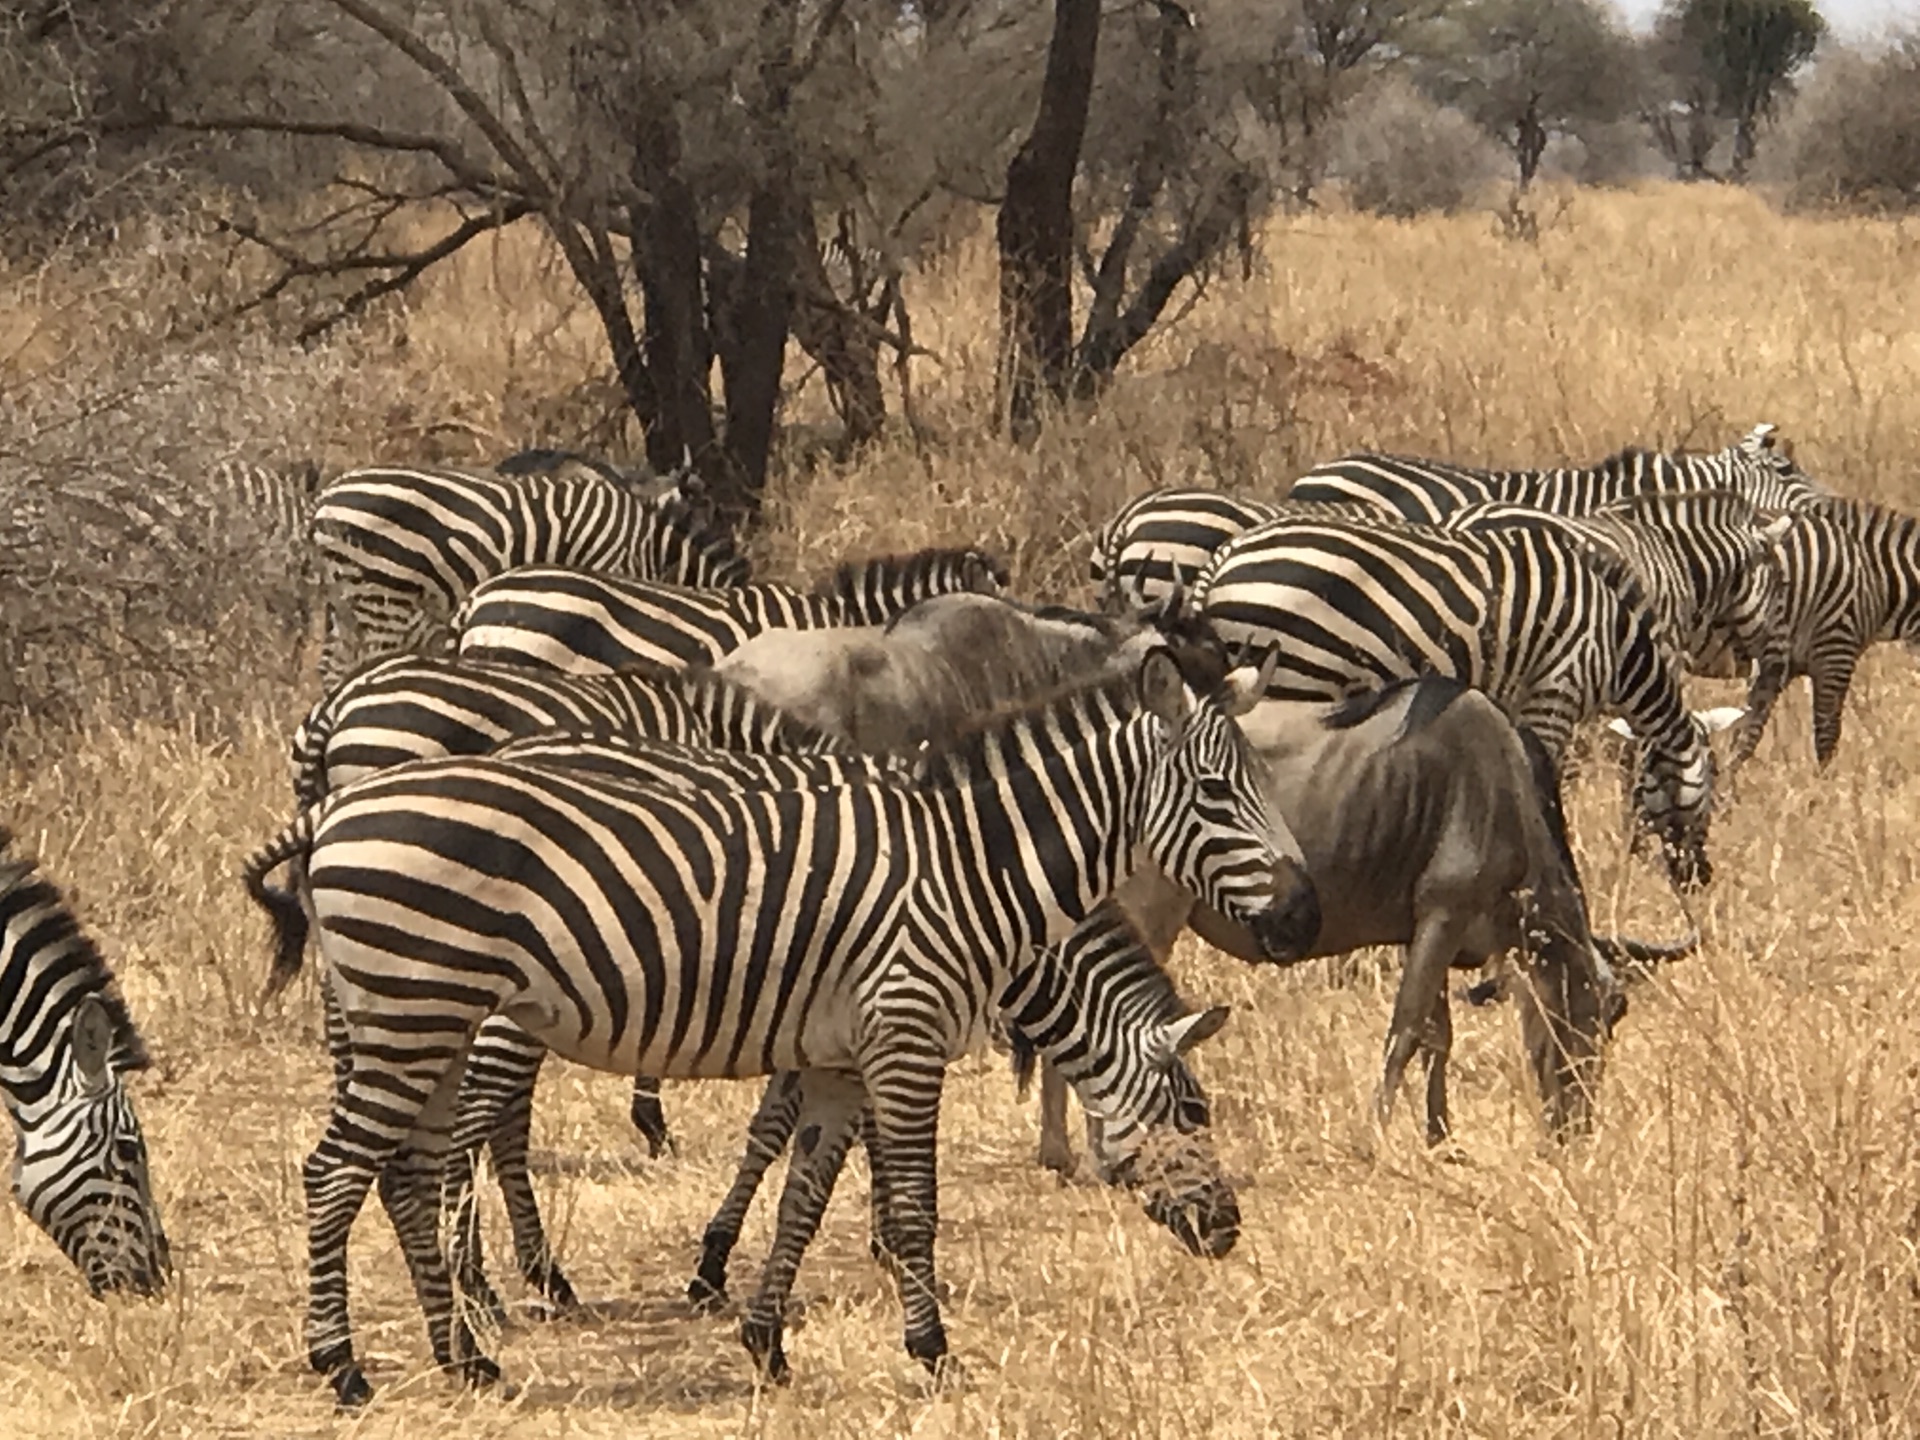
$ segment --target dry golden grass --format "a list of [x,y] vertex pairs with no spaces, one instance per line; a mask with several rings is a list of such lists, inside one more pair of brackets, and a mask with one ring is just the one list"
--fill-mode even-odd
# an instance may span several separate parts
[[[1184,942],[1175,964],[1190,996],[1233,1003],[1235,1021],[1198,1056],[1247,1219],[1241,1246],[1219,1265],[1190,1260],[1125,1197],[1043,1176],[1031,1164],[1036,1120],[987,1058],[956,1066],[944,1122],[940,1264],[966,1387],[930,1399],[899,1346],[897,1301],[866,1253],[865,1180],[857,1161],[802,1272],[793,1388],[756,1393],[731,1320],[687,1319],[678,1301],[706,1214],[728,1177],[753,1085],[668,1087],[680,1158],[639,1160],[621,1082],[555,1066],[542,1093],[535,1145],[560,1161],[539,1182],[565,1260],[600,1314],[556,1325],[518,1321],[492,1342],[519,1398],[467,1397],[429,1369],[421,1324],[384,1219],[369,1205],[354,1242],[354,1316],[381,1398],[362,1420],[341,1422],[303,1360],[304,1232],[297,1166],[322,1126],[326,1074],[310,980],[282,1007],[256,1009],[265,936],[232,877],[245,850],[285,818],[281,747],[298,698],[263,686],[219,738],[102,718],[8,775],[7,819],[67,885],[116,964],[160,1062],[137,1086],[181,1279],[164,1303],[98,1305],[14,1206],[0,1208],[0,1432],[9,1435],[1165,1435],[1913,1434],[1920,1316],[1913,881],[1920,850],[1920,688],[1906,655],[1888,652],[1868,664],[1833,773],[1813,772],[1804,691],[1791,696],[1714,837],[1720,881],[1701,909],[1705,949],[1638,993],[1609,1063],[1596,1135],[1561,1153],[1542,1148],[1509,1014],[1462,1013],[1454,1072],[1459,1148],[1452,1161],[1427,1154],[1405,1109],[1384,1132],[1366,1118],[1393,973],[1334,988],[1322,966],[1255,973]],[[1011,549],[1027,593],[1082,596],[1085,530],[1124,493],[1194,472],[1276,488],[1296,463],[1365,443],[1515,460],[1594,456],[1631,439],[1717,445],[1763,418],[1784,426],[1812,471],[1841,490],[1920,504],[1920,304],[1914,236],[1893,226],[1782,220],[1738,192],[1661,190],[1577,198],[1536,247],[1501,242],[1483,217],[1397,226],[1332,216],[1277,225],[1255,279],[1222,284],[1151,346],[1095,417],[1059,426],[1024,454],[983,436],[993,332],[980,252],[921,285],[920,332],[945,363],[922,372],[921,417],[946,438],[926,459],[905,448],[780,488],[765,546],[771,567],[812,573],[847,552],[982,537]],[[366,385],[506,435],[521,392],[588,373],[589,339],[522,247],[442,276],[365,358]],[[1576,788],[1574,817],[1599,925],[1667,937],[1685,923],[1651,868],[1620,853],[1617,795],[1592,779]],[[374,453],[395,434],[320,395],[321,427]],[[749,1287],[769,1229],[760,1213],[740,1249],[735,1292]],[[497,1213],[489,1214],[494,1268],[514,1294]],[[35,355],[60,354],[57,324],[32,322]]]

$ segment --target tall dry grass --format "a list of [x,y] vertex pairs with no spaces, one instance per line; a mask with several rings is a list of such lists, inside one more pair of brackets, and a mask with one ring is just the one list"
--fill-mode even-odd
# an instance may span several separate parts
[[[688,1319],[678,1301],[707,1211],[727,1179],[754,1086],[670,1086],[680,1157],[642,1161],[618,1082],[555,1066],[536,1122],[549,1220],[594,1317],[550,1326],[520,1318],[491,1342],[519,1396],[467,1398],[434,1373],[390,1232],[369,1205],[352,1249],[355,1325],[383,1396],[366,1418],[343,1425],[303,1362],[304,1231],[297,1165],[321,1128],[327,1085],[312,983],[262,1012],[263,934],[232,876],[245,850],[284,819],[283,737],[302,696],[261,681],[209,730],[96,715],[80,734],[45,734],[7,776],[6,818],[67,885],[118,967],[159,1063],[137,1086],[181,1279],[164,1303],[98,1306],[15,1207],[0,1209],[0,1432],[9,1435],[1035,1435],[1909,1435],[1916,1429],[1917,1241],[1915,871],[1920,855],[1920,687],[1904,654],[1867,665],[1834,770],[1813,771],[1805,693],[1795,692],[1714,833],[1720,880],[1699,911],[1706,947],[1638,993],[1609,1061],[1597,1134],[1562,1152],[1542,1147],[1508,1014],[1462,1013],[1454,1067],[1459,1146],[1436,1157],[1404,1111],[1382,1132],[1367,1117],[1393,972],[1334,988],[1323,967],[1255,973],[1184,942],[1175,962],[1189,995],[1233,1004],[1235,1019],[1198,1057],[1247,1220],[1240,1248],[1216,1266],[1189,1260],[1124,1197],[1034,1170],[1035,1121],[995,1061],[957,1065],[944,1118],[940,1264],[967,1386],[930,1399],[898,1347],[898,1303],[865,1252],[864,1178],[857,1161],[802,1272],[793,1388],[756,1392],[731,1320]],[[1082,596],[1086,531],[1126,493],[1192,474],[1274,488],[1306,461],[1366,443],[1490,460],[1595,456],[1630,440],[1715,446],[1763,418],[1783,426],[1811,471],[1841,490],[1920,505],[1920,246],[1898,226],[1781,219],[1737,192],[1668,189],[1575,198],[1534,247],[1500,240],[1484,216],[1401,225],[1327,216],[1275,226],[1253,279],[1221,282],[1151,344],[1096,414],[1057,425],[1029,452],[986,436],[993,340],[986,255],[971,251],[919,284],[922,419],[941,442],[780,484],[763,544],[769,570],[814,573],[848,552],[983,537],[1011,551],[1026,594]],[[517,440],[532,394],[592,378],[593,338],[534,252],[517,241],[443,274],[334,368],[348,398],[376,393]],[[1650,867],[1621,853],[1618,794],[1582,781],[1572,813],[1597,920],[1605,928],[1669,936],[1686,923]],[[298,423],[358,459],[421,439],[319,389]],[[769,1235],[762,1213],[742,1244],[736,1290],[745,1291]],[[35,355],[57,357],[65,311],[37,317]]]

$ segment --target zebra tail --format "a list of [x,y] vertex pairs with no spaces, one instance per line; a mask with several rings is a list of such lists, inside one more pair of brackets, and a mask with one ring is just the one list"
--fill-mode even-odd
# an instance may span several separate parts
[[[286,828],[248,858],[242,876],[253,900],[268,912],[274,932],[275,953],[262,1001],[270,1000],[288,985],[302,969],[310,922],[299,892],[299,883],[313,839],[312,810],[304,810]],[[295,884],[283,890],[265,884],[265,876],[288,860],[301,862]]]
[[1018,1031],[1009,1027],[1012,1072],[1016,1087],[1017,1100],[1025,1101],[1030,1092],[1033,1078],[1039,1057],[1038,1049]]

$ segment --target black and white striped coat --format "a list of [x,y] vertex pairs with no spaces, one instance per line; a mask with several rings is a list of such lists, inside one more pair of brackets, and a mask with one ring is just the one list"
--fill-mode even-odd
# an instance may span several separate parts
[[314,511],[314,534],[325,571],[336,632],[322,661],[322,679],[329,687],[357,663],[417,646],[423,633],[446,625],[469,592],[483,579],[526,564],[562,565],[699,586],[744,583],[749,566],[731,536],[712,527],[702,508],[676,489],[657,501],[596,478],[535,475],[507,478],[446,469],[375,467],[346,471],[323,488]]
[[[1845,703],[1860,657],[1876,642],[1920,643],[1920,518],[1873,502],[1835,497],[1796,515],[1778,544],[1789,678],[1806,675],[1811,683],[1815,755],[1821,766],[1831,762],[1840,741]],[[1759,741],[1758,729],[1746,731],[1734,758],[1743,759]],[[1768,700],[1756,676],[1748,709]]]
[[[426,762],[367,779],[301,819],[280,844],[288,858],[307,849],[321,954],[342,1015],[335,1115],[305,1168],[312,1250],[310,1359],[349,1403],[369,1393],[353,1355],[345,1303],[345,1245],[352,1221],[377,1173],[413,1265],[437,1359],[479,1375],[494,1372],[449,1312],[450,1291],[434,1223],[440,1166],[462,1052],[474,1025],[499,1012],[569,1058],[621,1072],[697,1077],[807,1070],[802,1126],[820,1127],[790,1177],[781,1233],[742,1333],[758,1360],[781,1373],[779,1311],[865,1102],[873,1105],[875,1154],[893,1221],[886,1241],[900,1260],[909,1352],[932,1365],[946,1352],[931,1257],[936,1208],[932,1142],[945,1063],[976,1040],[1023,957],[1063,938],[1117,883],[1136,846],[1210,903],[1265,934],[1287,921],[1275,905],[1276,830],[1249,775],[1244,737],[1217,702],[1194,704],[1169,657],[1151,655],[1135,684],[1071,694],[930,759],[916,784],[693,795],[614,783],[533,763],[485,759]],[[306,916],[297,904],[280,906],[279,981],[300,963]],[[1245,705],[1258,684],[1243,672],[1232,692]]]
[[25,1210],[71,1260],[94,1295],[124,1290],[147,1296],[163,1289],[171,1270],[168,1242],[151,1191],[146,1148],[123,1077],[148,1065],[147,1053],[106,963],[63,899],[31,861],[8,852],[13,836],[0,828],[0,1094],[16,1132],[13,1191]]
[[1471,534],[1422,526],[1283,520],[1245,532],[1223,545],[1196,584],[1190,601],[1227,641],[1278,649],[1278,664],[1267,693],[1274,698],[1328,700],[1421,674],[1445,675],[1484,690],[1515,722],[1532,730],[1558,764],[1578,723],[1607,713],[1622,715],[1646,745],[1634,800],[1643,823],[1661,839],[1674,880],[1685,887],[1705,882],[1711,871],[1704,851],[1712,799],[1713,759],[1704,731],[1682,703],[1680,663],[1631,570],[1556,527],[1519,526]]
[[763,631],[885,624],[924,599],[955,593],[998,594],[1008,573],[995,557],[969,546],[845,563],[817,593],[767,581],[710,590],[546,566],[519,568],[477,585],[454,618],[457,652],[469,660],[542,667],[582,675],[602,674],[642,664],[676,667],[713,663]]
[[1734,492],[1761,510],[1784,511],[1806,508],[1828,493],[1800,470],[1770,425],[1761,425],[1726,450],[1707,453],[1656,453],[1629,447],[1586,468],[1488,470],[1417,457],[1359,453],[1317,466],[1298,478],[1286,497],[1293,502],[1362,504],[1382,513],[1418,523],[1436,523],[1467,505],[1499,499],[1564,514],[1583,514],[1641,494],[1723,489]]

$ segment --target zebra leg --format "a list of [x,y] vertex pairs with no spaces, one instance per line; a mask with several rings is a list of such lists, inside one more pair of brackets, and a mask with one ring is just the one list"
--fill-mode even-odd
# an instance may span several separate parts
[[894,1211],[886,1174],[872,1160],[876,1152],[873,1114],[870,1106],[863,1106],[859,1120],[858,1139],[867,1156],[870,1178],[870,1253],[898,1282],[899,1274],[900,1239],[894,1229]]
[[701,1258],[686,1293],[697,1311],[712,1312],[727,1301],[726,1278],[731,1251],[737,1242],[747,1212],[768,1168],[786,1148],[801,1113],[803,1086],[801,1072],[780,1072],[771,1078],[748,1127],[746,1147],[729,1190],[703,1233]]
[[[453,1142],[440,1201],[443,1215],[451,1217],[448,1261],[460,1292],[502,1321],[505,1309],[485,1274],[483,1242],[474,1187],[473,1157],[483,1144],[489,1148],[522,1262],[522,1274],[529,1274],[523,1237],[530,1226],[520,1207],[533,1205],[531,1187],[525,1173],[525,1155],[534,1086],[546,1048],[512,1022],[495,1015],[482,1023],[470,1048],[454,1111]],[[535,1247],[545,1247],[536,1205],[530,1223]]]
[[1040,1166],[1063,1175],[1072,1175],[1077,1163],[1067,1133],[1067,1111],[1068,1087],[1051,1060],[1041,1060],[1041,1086],[1040,1095],[1041,1129],[1038,1157]]
[[858,1076],[841,1072],[809,1071],[800,1079],[801,1095],[793,1153],[781,1198],[775,1240],[741,1330],[741,1339],[766,1379],[783,1384],[791,1377],[782,1342],[784,1313],[798,1266],[819,1225],[858,1125],[866,1094]]
[[1836,752],[1841,737],[1843,710],[1859,657],[1856,653],[1821,657],[1810,674],[1816,761],[1822,767],[1828,766]]
[[885,1188],[892,1218],[887,1239],[897,1259],[897,1273],[904,1314],[905,1350],[937,1375],[948,1349],[937,1296],[934,1251],[938,1207],[937,1170],[937,1130],[945,1067],[936,1055],[911,1054],[893,1058],[867,1077],[873,1112],[872,1162]]
[[501,1378],[497,1364],[480,1352],[473,1334],[455,1308],[452,1280],[439,1237],[440,1205],[450,1130],[462,1081],[465,1055],[459,1055],[438,1075],[405,1140],[382,1169],[379,1186],[382,1202],[401,1244],[426,1321],[432,1354],[442,1369],[455,1372],[469,1385],[491,1384]]
[[[487,1141],[494,1170],[506,1207],[519,1270],[526,1283],[559,1311],[577,1310],[580,1300],[553,1254],[544,1226],[529,1171],[528,1156],[535,1079],[540,1061],[536,1059],[522,1089],[507,1102]],[[477,1247],[474,1253],[474,1270],[478,1275],[483,1267]]]
[[655,1076],[635,1076],[630,1109],[630,1121],[648,1143],[649,1158],[659,1158],[662,1154],[673,1155],[676,1147],[669,1132],[660,1098],[660,1082]]

